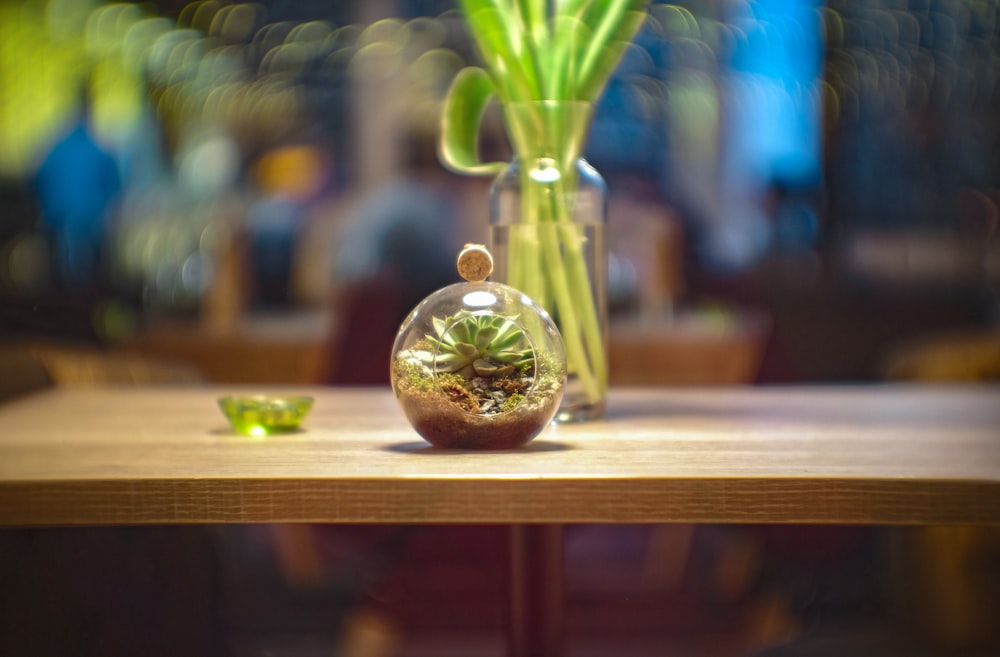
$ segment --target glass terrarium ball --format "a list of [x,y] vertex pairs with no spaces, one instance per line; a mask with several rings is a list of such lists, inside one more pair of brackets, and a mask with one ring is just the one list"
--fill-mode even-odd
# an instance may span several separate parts
[[553,418],[559,406],[566,380],[565,348],[560,333],[544,309],[520,291],[498,282],[477,281],[450,285],[431,294],[414,309],[401,326],[391,354],[391,385],[406,417],[421,436],[436,447],[493,450],[520,447],[539,434]]

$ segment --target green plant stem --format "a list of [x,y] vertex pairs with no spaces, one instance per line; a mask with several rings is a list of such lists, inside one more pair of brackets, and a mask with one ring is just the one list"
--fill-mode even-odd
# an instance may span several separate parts
[[607,385],[607,367],[601,321],[587,264],[585,229],[573,222],[577,185],[576,164],[581,155],[589,120],[589,106],[598,99],[607,81],[643,21],[645,0],[459,0],[489,74],[471,66],[458,74],[447,99],[442,124],[442,160],[453,169],[477,175],[502,171],[503,163],[482,163],[478,157],[477,133],[486,104],[494,94],[502,104],[511,141],[521,168],[521,224],[511,226],[508,235],[508,283],[528,294],[555,315],[565,340],[570,374],[577,376],[591,402],[601,402]]
[[573,222],[573,205],[576,199],[577,183],[576,165],[589,121],[589,104],[544,102],[506,107],[508,126],[522,157],[520,162],[521,200],[521,226],[510,234],[508,260],[509,282],[531,296],[553,314],[561,330],[566,347],[568,371],[578,378],[589,400],[596,403],[603,398],[608,383],[604,339],[585,254],[586,235],[583,228]]

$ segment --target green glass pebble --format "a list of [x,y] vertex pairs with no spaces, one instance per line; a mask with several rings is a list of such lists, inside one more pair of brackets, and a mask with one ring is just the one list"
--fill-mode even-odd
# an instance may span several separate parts
[[294,431],[298,429],[302,421],[312,407],[314,398],[306,396],[280,397],[252,396],[232,396],[219,398],[218,405],[236,432],[245,435],[261,436]]

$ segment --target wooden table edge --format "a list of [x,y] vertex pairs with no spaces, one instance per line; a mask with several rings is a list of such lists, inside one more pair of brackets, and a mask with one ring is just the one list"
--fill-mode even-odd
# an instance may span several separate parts
[[30,526],[294,522],[299,523],[445,524],[556,523],[567,524],[660,523],[908,525],[1000,525],[1000,480],[893,479],[768,477],[668,478],[524,478],[481,480],[450,478],[283,479],[243,477],[239,478],[47,481],[0,481],[0,527]]

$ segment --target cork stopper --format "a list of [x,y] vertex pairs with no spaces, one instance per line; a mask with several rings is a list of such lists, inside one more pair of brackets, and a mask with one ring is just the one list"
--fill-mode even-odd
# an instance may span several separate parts
[[484,281],[493,271],[493,260],[491,255],[484,245],[470,243],[464,246],[457,259],[457,266],[459,274],[466,280],[470,282],[477,282]]

